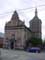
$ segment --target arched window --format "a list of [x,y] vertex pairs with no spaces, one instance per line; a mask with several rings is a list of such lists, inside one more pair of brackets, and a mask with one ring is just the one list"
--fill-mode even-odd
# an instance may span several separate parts
[[12,38],[15,38],[15,34],[12,34]]

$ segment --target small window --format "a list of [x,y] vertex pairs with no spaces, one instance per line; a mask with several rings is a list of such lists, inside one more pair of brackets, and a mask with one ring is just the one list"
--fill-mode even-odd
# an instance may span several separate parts
[[15,36],[15,34],[12,34],[12,36]]
[[15,34],[12,34],[12,38],[15,38]]
[[5,39],[8,40],[8,38]]

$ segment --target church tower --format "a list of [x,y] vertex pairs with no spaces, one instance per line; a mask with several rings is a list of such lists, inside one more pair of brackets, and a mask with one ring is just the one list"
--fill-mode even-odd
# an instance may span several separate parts
[[30,24],[30,28],[32,32],[32,37],[35,38],[40,38],[40,40],[42,36],[41,29],[42,25],[41,27],[42,22],[41,21],[38,17],[37,7],[35,10],[35,15],[33,19],[29,22]]

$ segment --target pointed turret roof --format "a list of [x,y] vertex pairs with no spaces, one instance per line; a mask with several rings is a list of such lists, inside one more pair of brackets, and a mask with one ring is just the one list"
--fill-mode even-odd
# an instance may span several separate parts
[[31,21],[29,22],[34,21],[36,21],[34,20],[39,21],[40,20],[41,22],[40,18],[39,20],[37,8],[35,8],[35,15]]
[[11,20],[19,19],[19,17],[17,11],[14,11],[14,12],[12,16]]
[[35,9],[35,15],[33,19],[34,20],[39,20],[38,16],[38,12],[36,7]]
[[37,8],[35,8],[35,16],[37,17],[38,16],[37,13]]

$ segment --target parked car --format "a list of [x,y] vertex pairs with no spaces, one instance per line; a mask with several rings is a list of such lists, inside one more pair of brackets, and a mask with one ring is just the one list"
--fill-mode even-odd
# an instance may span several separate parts
[[39,53],[41,52],[41,49],[38,47],[34,47],[30,48],[27,48],[27,50],[28,52]]

